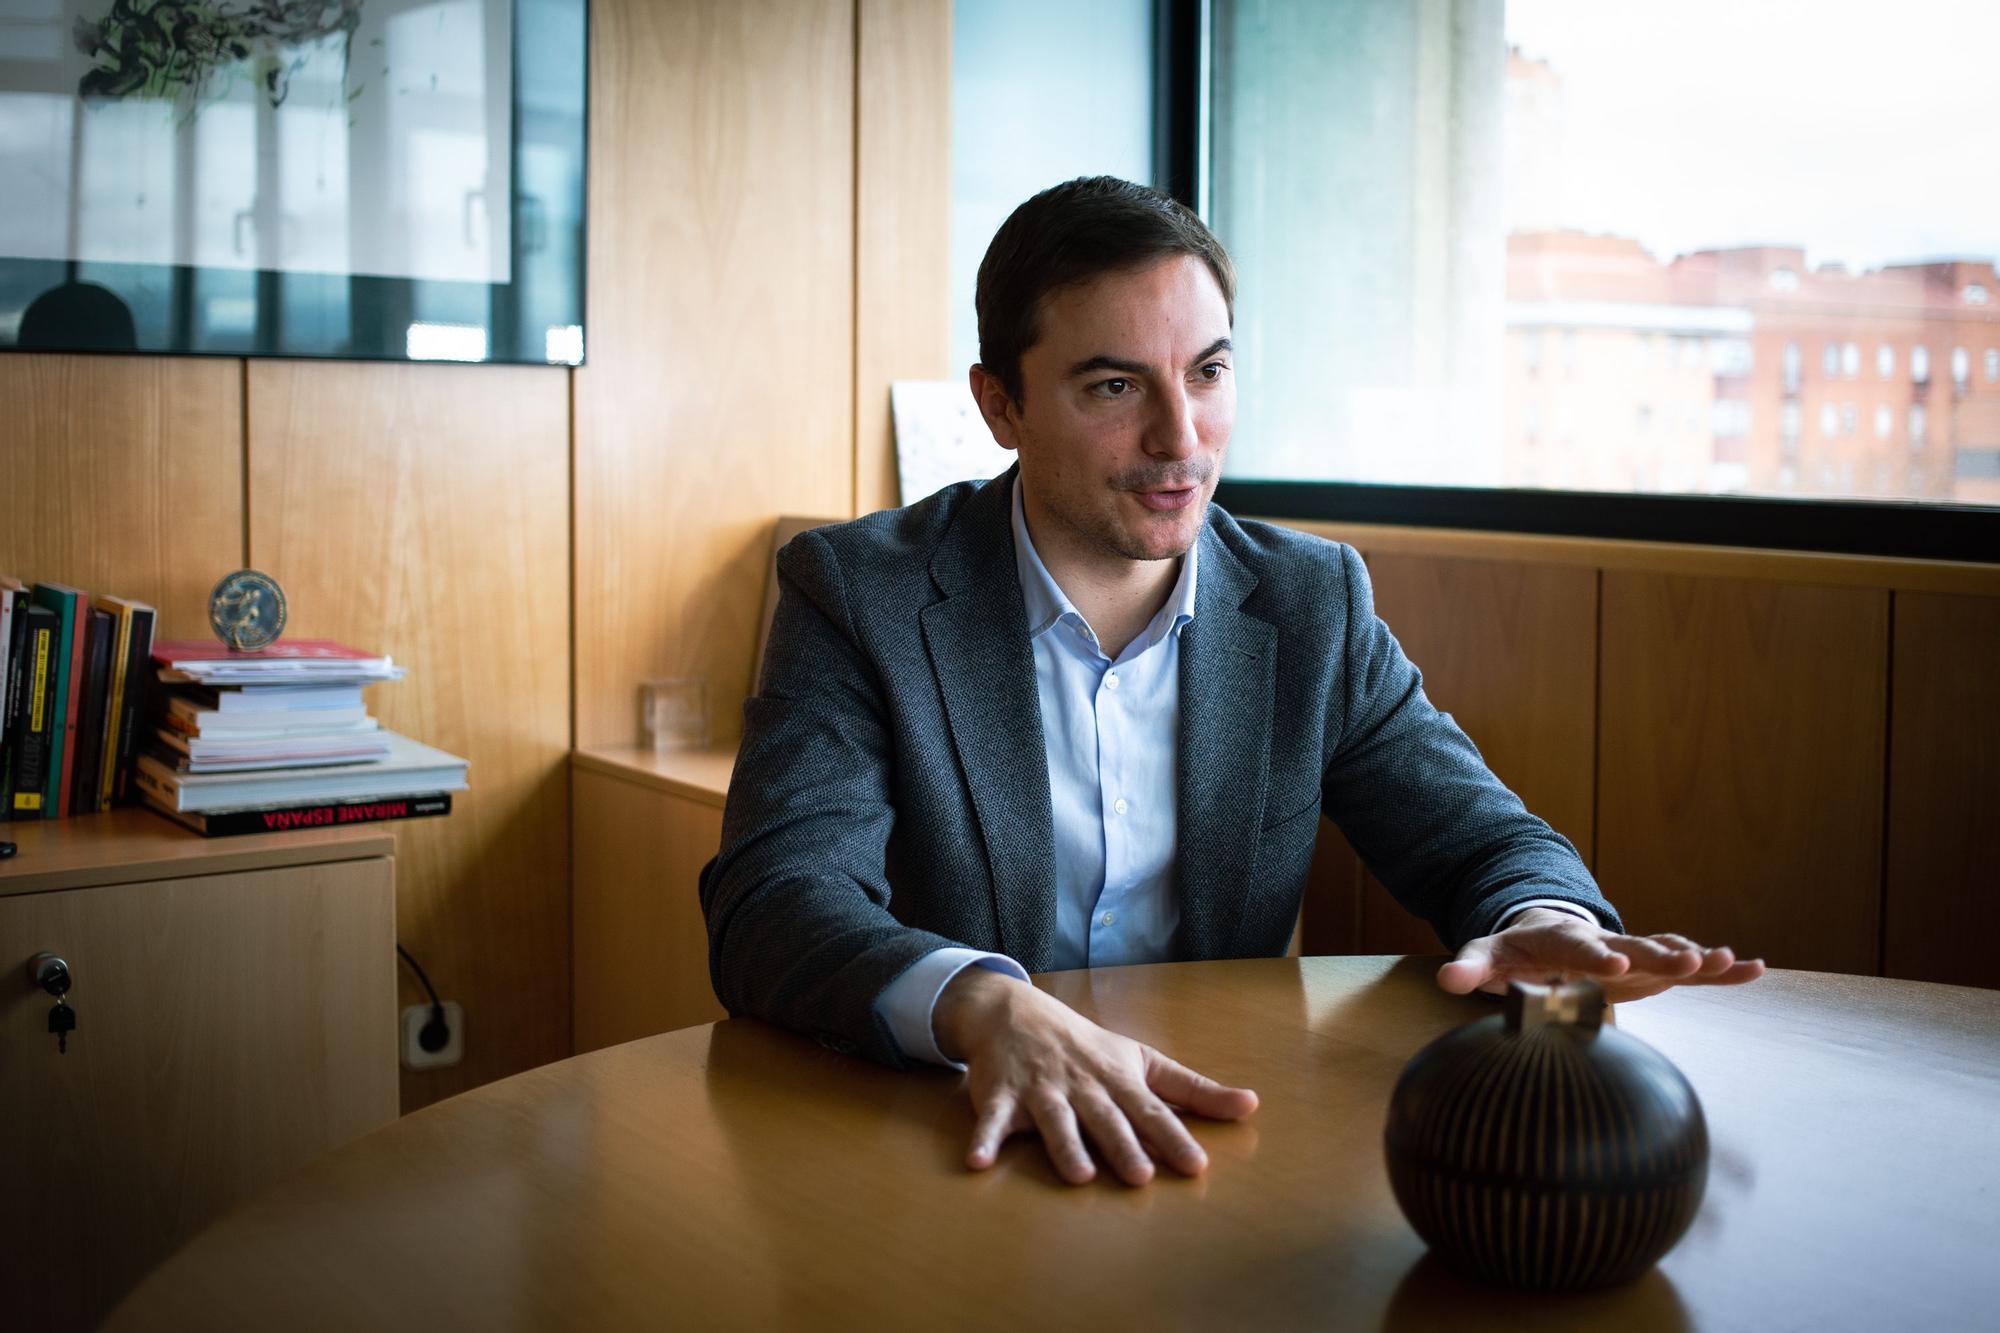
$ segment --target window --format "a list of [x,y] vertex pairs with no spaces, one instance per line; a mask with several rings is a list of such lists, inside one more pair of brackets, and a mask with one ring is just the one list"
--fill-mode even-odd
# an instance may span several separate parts
[[[979,358],[973,298],[978,264],[997,228],[1011,211],[1035,192],[1082,174],[1110,174],[1145,183],[1155,180],[1155,15],[1152,0],[955,0],[952,14],[951,361],[957,376]],[[1063,42],[1048,42],[1046,33],[1061,29]]]
[[1926,443],[1927,427],[1927,412],[1924,404],[1913,404],[1908,411],[1908,433],[1912,449],[1919,449]]
[[1985,380],[1989,383],[2000,381],[2000,348],[1987,348],[1983,356]]
[[1960,389],[1965,388],[1969,380],[1970,368],[1970,357],[1966,348],[1959,346],[1952,349],[1950,359],[1951,375],[1954,386]]
[[[1909,0],[1891,24],[1818,24],[1811,59],[1798,59],[1799,28],[1772,7],[1690,0],[1636,28],[1630,8],[1547,0],[1410,4],[1398,0],[1207,0],[1160,10],[1206,14],[1207,79],[1192,86],[1208,108],[1204,214],[1237,261],[1236,420],[1227,481],[1345,488],[1343,502],[1411,505],[1399,522],[1426,524],[1489,502],[1497,515],[1526,489],[1602,494],[1639,488],[1692,497],[1718,486],[1777,494],[1781,464],[1792,462],[1790,495],[1837,500],[1854,484],[1875,495],[1876,455],[1824,443],[1877,440],[1885,399],[1892,441],[1912,400],[1902,361],[1920,342],[1944,349],[1975,331],[1957,293],[2000,251],[2000,220],[1977,173],[1942,173],[1936,189],[1814,196],[1806,184],[1909,165],[1844,129],[1848,92],[1823,72],[1836,56],[1881,71],[1883,104],[1925,106],[1952,161],[1985,161],[1986,144],[1960,111],[1963,90],[1991,81],[1980,58],[1939,48],[1949,73],[1869,57],[1946,14],[1935,0]],[[1714,64],[1720,42],[1736,75],[1704,87],[1699,114],[1686,114],[1685,70]],[[2000,7],[1957,8],[1946,26],[1971,40],[2000,39]],[[1776,106],[1798,114],[1781,137],[1743,133]],[[1542,428],[1532,452],[1524,446],[1529,400]],[[1820,377],[1804,402],[1805,365]],[[1888,497],[1907,469],[1892,462]],[[1455,496],[1425,513],[1431,492]]]
[[1919,344],[1912,349],[1910,359],[1912,381],[1917,384],[1927,384],[1930,376],[1930,365],[1928,348]]
[[[1878,439],[1887,441],[1893,433],[1893,410],[1886,404],[1877,406],[1875,413],[1875,432]],[[1886,489],[1886,483],[1878,489]]]
[[1522,340],[1524,365],[1530,373],[1538,371],[1541,363],[1543,338],[1542,329],[1533,329],[1528,331]]
[[1983,305],[1987,303],[1988,297],[1988,289],[1981,283],[1968,283],[1962,288],[1961,295],[1962,299],[1966,304]]

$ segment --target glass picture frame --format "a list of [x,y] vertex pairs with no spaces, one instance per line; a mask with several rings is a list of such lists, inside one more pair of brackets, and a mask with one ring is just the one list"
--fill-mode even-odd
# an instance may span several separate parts
[[577,365],[584,360],[587,0],[331,0],[316,6],[275,6],[255,0],[0,0],[0,171],[12,196],[0,219],[0,350],[93,351]]

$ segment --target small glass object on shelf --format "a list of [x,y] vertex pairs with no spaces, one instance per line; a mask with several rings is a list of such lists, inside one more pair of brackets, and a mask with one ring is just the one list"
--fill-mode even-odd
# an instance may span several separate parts
[[680,677],[645,681],[640,684],[640,745],[658,752],[701,747],[709,742],[709,727],[705,682],[702,677]]

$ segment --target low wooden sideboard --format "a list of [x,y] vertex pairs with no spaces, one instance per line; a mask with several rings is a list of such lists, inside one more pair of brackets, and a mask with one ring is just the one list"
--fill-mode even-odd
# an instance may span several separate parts
[[[324,1151],[391,1122],[398,1116],[393,835],[380,826],[205,839],[147,811],[128,809],[64,820],[0,826],[20,852],[0,864],[0,1175],[9,1205],[0,1212],[0,1279],[9,1327],[91,1328],[143,1275],[218,1216]],[[63,1054],[47,1027],[53,999],[30,978],[29,961],[47,951],[67,962],[77,1025]]]

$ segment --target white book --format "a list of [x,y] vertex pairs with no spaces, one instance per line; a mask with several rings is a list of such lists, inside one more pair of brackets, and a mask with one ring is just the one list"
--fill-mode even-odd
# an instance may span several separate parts
[[142,786],[180,812],[198,812],[250,805],[395,797],[466,789],[467,761],[390,731],[382,732],[390,751],[388,759],[323,768],[283,768],[257,772],[179,773],[152,755],[141,755],[135,770]]

